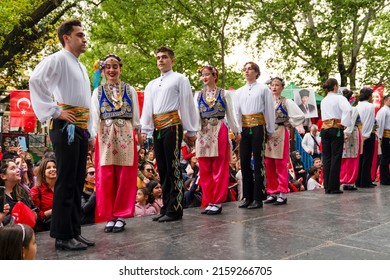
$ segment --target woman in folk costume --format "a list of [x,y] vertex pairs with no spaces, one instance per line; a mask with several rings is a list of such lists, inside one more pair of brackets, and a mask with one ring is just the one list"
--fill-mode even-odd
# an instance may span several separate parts
[[[275,132],[272,138],[268,139],[266,143],[265,159],[266,173],[266,191],[268,195],[266,201],[263,203],[278,205],[282,205],[287,203],[287,194],[289,191],[288,169],[289,157],[289,129],[291,126],[296,127],[303,124],[305,116],[301,110],[295,102],[282,96],[281,95],[285,85],[284,79],[277,77],[271,79],[271,89],[275,104]],[[303,128],[301,125],[301,129],[303,132]]]
[[[353,191],[358,189],[354,185],[356,181],[358,176],[359,164],[359,160],[361,152],[361,148],[362,143],[360,127],[361,127],[361,123],[358,111],[355,107],[352,107],[352,116],[351,120],[352,124],[344,130],[344,143],[341,166],[340,175],[340,183],[343,184],[343,189]],[[343,92],[344,97],[346,97],[349,102],[354,101],[353,96],[353,92],[348,89],[344,89]]]
[[98,139],[96,145],[95,161],[96,167],[96,200],[97,214],[99,218],[107,220],[107,223],[104,229],[105,232],[122,232],[126,223],[124,219],[134,216],[137,185],[138,162],[136,140],[136,131],[140,130],[139,111],[139,106],[136,91],[128,84],[121,81],[119,76],[122,72],[122,61],[120,57],[114,54],[110,54],[105,57],[101,63],[102,71],[108,81],[94,90],[92,98],[91,112],[93,123],[93,130],[97,133]]
[[229,166],[231,150],[228,134],[229,130],[225,122],[225,117],[230,128],[235,134],[235,141],[240,141],[239,127],[234,114],[232,102],[230,94],[221,89],[216,86],[218,79],[218,72],[216,68],[212,66],[205,66],[200,69],[201,78],[204,84],[204,89],[195,96],[195,102],[200,114],[201,128],[198,132],[195,147],[199,165],[199,184],[202,188],[203,194],[203,199],[208,205],[202,214],[213,215],[220,214],[222,210],[222,203],[226,201],[228,192],[229,176]]

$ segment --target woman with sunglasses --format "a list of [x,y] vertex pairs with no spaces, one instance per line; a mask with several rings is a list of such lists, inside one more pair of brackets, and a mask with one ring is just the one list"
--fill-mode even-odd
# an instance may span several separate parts
[[93,127],[92,135],[97,135],[95,159],[96,169],[96,190],[97,212],[98,218],[108,220],[104,230],[107,233],[112,232],[117,233],[124,230],[126,225],[125,218],[129,218],[134,216],[138,167],[138,161],[136,137],[136,132],[140,130],[139,109],[137,94],[133,87],[128,84],[121,81],[120,76],[122,72],[122,61],[120,57],[114,54],[108,54],[100,63],[100,68],[106,78],[107,82],[97,87],[93,92],[91,108],[91,115]]
[[81,200],[82,213],[81,224],[94,224],[95,222],[96,195],[95,188],[95,168],[93,164],[89,163],[86,168],[86,174],[84,187]]
[[240,139],[239,128],[234,112],[230,94],[222,89],[217,87],[218,77],[218,72],[215,66],[204,66],[199,70],[204,87],[195,97],[195,101],[200,114],[201,128],[198,132],[195,147],[199,165],[199,185],[202,186],[203,195],[203,199],[208,205],[202,214],[213,215],[222,213],[222,203],[226,201],[228,192],[229,178],[229,165],[231,152],[231,148],[228,135],[229,129],[226,123],[229,125],[231,131],[235,133],[235,139],[238,143]]

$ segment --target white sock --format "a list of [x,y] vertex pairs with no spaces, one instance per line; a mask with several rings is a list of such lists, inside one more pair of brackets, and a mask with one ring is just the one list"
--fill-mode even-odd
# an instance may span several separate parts
[[275,199],[277,197],[274,195],[269,195],[267,198],[268,201],[271,201]]
[[106,227],[109,227],[114,226],[115,222],[116,221],[108,221],[106,225]]
[[280,198],[285,199],[287,198],[287,194],[285,193],[280,193],[279,196]]
[[119,218],[116,220],[115,227],[122,227],[125,223],[124,219],[123,218]]
[[206,211],[210,210],[213,206],[213,204],[209,204],[205,209]]

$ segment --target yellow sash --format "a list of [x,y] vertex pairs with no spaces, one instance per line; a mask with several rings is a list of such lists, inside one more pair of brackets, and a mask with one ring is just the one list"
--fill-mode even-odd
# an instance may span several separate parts
[[73,124],[83,129],[88,129],[88,124],[89,112],[88,108],[83,107],[79,107],[65,104],[59,103],[57,104],[64,110],[70,111],[74,112],[76,117],[76,121],[71,124]]
[[177,125],[181,124],[181,120],[179,116],[178,111],[172,111],[170,112],[163,113],[157,114],[153,114],[154,125],[157,130],[163,129],[168,127]]
[[323,129],[336,128],[344,129],[344,126],[341,125],[341,120],[339,119],[331,119],[327,120],[324,120],[322,126]]
[[382,138],[390,138],[390,130],[388,129],[384,129]]
[[266,124],[265,119],[263,113],[258,113],[256,114],[242,115],[242,127],[251,128],[249,127],[254,127],[260,125],[264,125]]

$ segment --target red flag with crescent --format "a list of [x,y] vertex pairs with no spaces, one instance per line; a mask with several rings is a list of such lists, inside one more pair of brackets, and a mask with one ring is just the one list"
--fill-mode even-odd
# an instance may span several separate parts
[[34,132],[36,124],[36,117],[33,110],[30,98],[30,92],[27,90],[15,90],[10,92],[10,127],[18,127],[16,128],[23,127],[25,132]]

